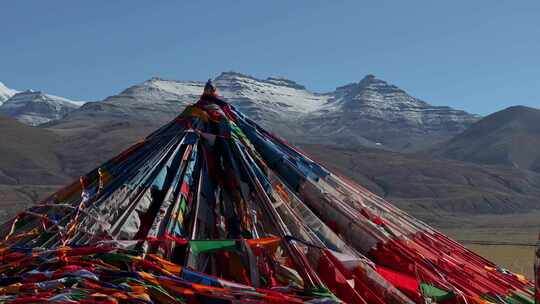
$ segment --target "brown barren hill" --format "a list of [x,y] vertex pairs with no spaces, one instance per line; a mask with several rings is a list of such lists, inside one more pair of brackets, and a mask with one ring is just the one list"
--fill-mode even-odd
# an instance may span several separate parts
[[492,165],[502,165],[540,172],[540,110],[523,106],[513,106],[485,117],[471,126],[465,131],[432,151],[434,156]]

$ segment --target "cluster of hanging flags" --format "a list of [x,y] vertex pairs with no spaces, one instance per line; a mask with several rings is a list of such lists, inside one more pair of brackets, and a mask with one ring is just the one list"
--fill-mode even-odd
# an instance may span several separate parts
[[23,303],[35,302],[80,303],[395,303],[534,303],[534,284],[521,275],[510,272],[477,255],[355,183],[326,169],[303,152],[263,129],[232,106],[222,102],[200,102],[185,109],[181,115],[109,161],[87,174],[82,183],[76,182],[60,190],[3,225],[0,231],[0,302]]

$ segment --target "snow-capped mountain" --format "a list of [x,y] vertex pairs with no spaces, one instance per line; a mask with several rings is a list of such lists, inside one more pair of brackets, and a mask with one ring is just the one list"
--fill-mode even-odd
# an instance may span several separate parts
[[294,82],[283,78],[268,78],[265,80],[260,80],[253,77],[233,72],[229,72],[220,74],[215,80],[215,84],[223,97],[233,104],[240,106],[246,102],[261,107],[265,110],[274,110],[280,113],[286,112],[301,113],[307,113],[312,112],[320,108],[327,100],[327,96],[318,95],[307,91],[305,87]]
[[[308,92],[304,87],[289,80],[278,78],[269,78],[265,80],[260,80],[250,76],[232,72],[227,72],[216,77],[214,82],[223,98],[266,126],[276,126],[278,121],[285,122],[290,122],[305,114],[310,113],[318,109],[327,102],[328,96]],[[115,113],[114,117],[122,117],[139,120],[154,120],[161,123],[172,118],[182,111],[184,107],[198,100],[206,82],[201,81],[189,81],[167,80],[156,77],[133,86],[116,95],[107,98],[101,102],[88,103],[65,118],[69,119],[93,112],[100,112],[100,116]]]
[[[356,144],[398,150],[412,150],[444,140],[462,131],[480,117],[447,107],[437,107],[409,95],[402,89],[369,75],[359,82],[340,87],[330,93],[314,93],[294,81],[282,78],[258,79],[254,77],[234,72],[226,72],[213,79],[220,95],[225,99],[265,127],[296,143],[325,143],[343,145]],[[58,127],[73,125],[79,126],[82,122],[89,121],[95,126],[99,120],[109,124],[120,121],[142,122],[146,125],[160,125],[176,116],[185,106],[193,103],[199,98],[204,86],[204,81],[182,81],[154,78],[133,86],[100,102],[91,102],[72,112],[54,124]]]
[[413,150],[441,141],[461,132],[481,117],[448,107],[434,106],[417,98],[411,96],[403,90],[372,75],[368,75],[359,82],[340,87],[330,94],[328,103],[304,121],[303,127],[318,135],[317,140],[329,141],[338,144],[343,141],[365,145],[373,145],[398,150]]
[[[251,106],[256,105],[270,111],[276,111],[281,115],[288,112],[308,113],[318,109],[327,101],[327,97],[314,94],[292,81],[280,78],[269,78],[265,80],[260,80],[250,76],[232,72],[224,72],[214,79],[214,83],[217,87],[220,95],[228,101],[237,106],[247,106],[246,101]],[[104,102],[120,105],[149,104],[158,105],[174,103],[176,106],[178,103],[188,105],[198,99],[206,82],[198,81],[186,81],[168,80],[155,77],[140,84],[133,86],[114,96],[108,97]]]
[[299,123],[309,115],[319,109],[327,103],[329,96],[322,94],[317,94],[309,91],[303,86],[293,81],[282,78],[268,78],[264,80],[255,78],[247,75],[233,72],[225,72],[214,79],[219,93],[224,99],[240,109],[240,110],[263,126],[287,138],[294,138],[303,136],[304,132]]
[[104,102],[122,105],[145,104],[166,104],[171,102],[176,103],[190,103],[194,99],[198,98],[204,86],[204,83],[196,81],[185,81],[167,80],[155,77],[142,83],[131,87],[116,95],[106,98]]
[[238,73],[229,72],[220,74],[214,81],[223,97],[255,120],[291,141],[309,143],[328,143],[340,145],[349,145],[353,144],[398,150],[414,150],[446,139],[465,130],[468,126],[478,120],[478,116],[448,107],[433,106],[408,94],[403,90],[371,75],[364,77],[360,82],[347,85],[328,93],[314,93],[293,81],[281,78],[270,78],[262,80]]
[[17,90],[11,89],[7,87],[1,82],[0,83],[0,106],[7,100],[18,92]]
[[447,131],[451,133],[463,130],[463,123],[467,124],[477,120],[479,117],[448,107],[433,106],[424,101],[409,95],[403,90],[382,80],[378,79],[372,75],[368,75],[357,84],[342,87],[337,89],[330,103],[339,105],[338,109],[342,112],[355,113],[355,115],[361,115],[367,118],[383,120],[390,122],[399,122],[409,126],[423,128],[427,130],[441,131],[442,126]]
[[[224,72],[213,80],[220,96],[266,127],[272,128],[276,133],[288,135],[296,134],[301,135],[298,123],[301,118],[320,109],[328,101],[329,95],[311,93],[305,87],[287,79],[279,78],[268,78],[263,80],[235,72]],[[136,119],[149,118],[165,121],[170,119],[182,111],[184,107],[197,101],[205,85],[204,81],[186,81],[168,80],[155,77],[140,84],[130,87],[117,95],[106,98],[100,106],[104,104],[114,105],[116,110],[122,109],[123,115],[136,111]]]
[[115,95],[107,97],[103,101],[93,102],[88,102],[79,108],[71,112],[60,120],[50,122],[47,126],[54,129],[89,128],[97,128],[101,132],[105,130],[104,126],[110,126],[118,127],[122,124],[127,124],[123,127],[128,128],[127,123],[132,127],[136,125],[152,128],[160,126],[174,118],[189,104],[197,100],[204,87],[204,82],[167,80],[155,77],[130,87]]
[[28,125],[37,126],[49,122],[53,120],[57,120],[63,117],[68,113],[80,107],[84,102],[73,101],[65,98],[44,93],[40,91],[27,90],[15,94],[5,101],[0,107],[0,113],[15,118],[19,121]]

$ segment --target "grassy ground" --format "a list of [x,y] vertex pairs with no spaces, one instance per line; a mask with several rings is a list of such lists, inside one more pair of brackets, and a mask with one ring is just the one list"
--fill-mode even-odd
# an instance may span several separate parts
[[510,246],[478,245],[473,244],[469,245],[466,245],[466,247],[486,258],[516,273],[522,274],[531,279],[533,278],[534,247],[518,246]]
[[489,215],[464,217],[456,221],[449,225],[442,225],[438,228],[454,239],[462,241],[466,247],[501,266],[526,276],[532,279],[533,273],[534,255],[535,247],[528,246],[492,245],[485,245],[471,244],[464,241],[477,241],[519,243],[535,243],[540,229],[540,212],[532,212],[525,214],[501,215]]

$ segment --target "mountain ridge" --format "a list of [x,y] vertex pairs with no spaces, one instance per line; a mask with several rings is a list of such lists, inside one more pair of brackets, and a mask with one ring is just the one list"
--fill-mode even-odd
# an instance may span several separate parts
[[[404,90],[370,74],[358,82],[339,87],[332,92],[320,93],[313,92],[297,82],[281,77],[270,77],[262,79],[236,72],[223,72],[214,78],[214,82],[223,98],[257,121],[263,126],[293,142],[315,143],[320,142],[341,145],[345,142],[400,151],[418,150],[427,142],[441,142],[459,133],[480,118],[476,115],[448,107],[433,106],[422,100],[411,96]],[[128,120],[139,120],[149,124],[166,122],[171,119],[187,105],[198,99],[204,85],[202,81],[167,80],[156,76],[141,83],[133,85],[119,93],[108,97],[102,101],[100,115],[107,115],[107,111],[111,111],[110,115]],[[99,114],[94,112],[98,105],[89,104],[70,113],[51,125],[61,125],[76,119],[88,119]],[[336,123],[341,127],[336,133]]]
[[[410,95],[404,90],[383,80],[377,78],[373,75],[369,74],[357,83],[353,83],[337,88],[329,102],[327,107],[309,119],[304,122],[306,128],[315,131],[320,134],[327,134],[326,138],[322,137],[317,138],[331,144],[340,144],[344,141],[364,145],[362,141],[370,142],[374,145],[391,150],[404,151],[419,150],[423,148],[426,141],[435,143],[444,141],[466,129],[469,125],[478,120],[479,116],[448,107],[433,106],[426,102]],[[332,136],[337,136],[337,140],[331,140]],[[337,130],[335,126],[342,126]]]

